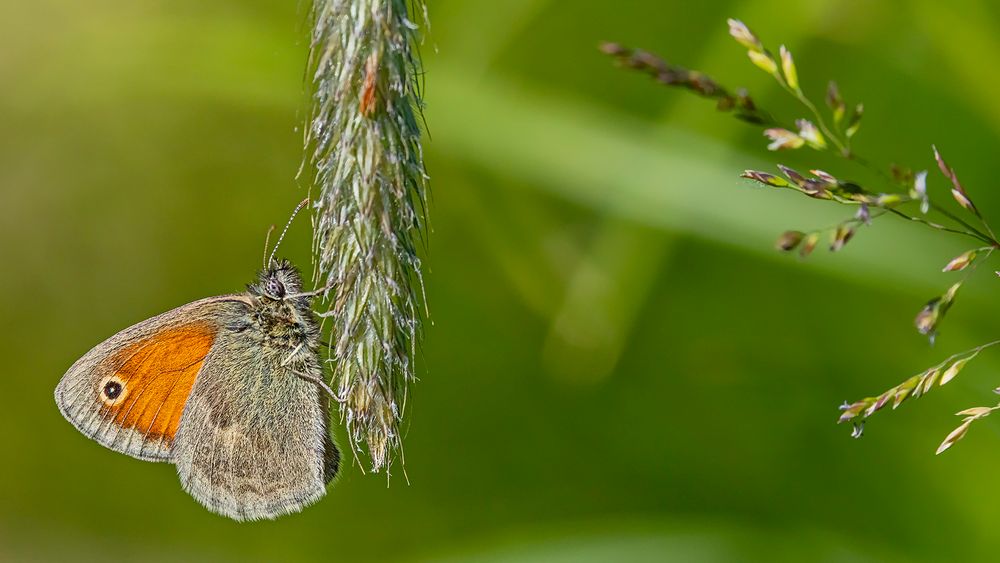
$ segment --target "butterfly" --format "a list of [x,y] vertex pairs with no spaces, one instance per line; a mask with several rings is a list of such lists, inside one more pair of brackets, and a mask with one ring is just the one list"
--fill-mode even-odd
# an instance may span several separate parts
[[173,462],[184,489],[209,510],[239,521],[269,519],[298,511],[321,498],[338,470],[341,456],[328,431],[330,388],[325,384],[319,350],[320,331],[310,305],[311,299],[324,291],[303,292],[301,275],[290,262],[271,259],[246,292],[201,299],[131,326],[94,347],[71,366],[55,389],[55,399],[61,413],[84,434],[110,449],[147,461]]

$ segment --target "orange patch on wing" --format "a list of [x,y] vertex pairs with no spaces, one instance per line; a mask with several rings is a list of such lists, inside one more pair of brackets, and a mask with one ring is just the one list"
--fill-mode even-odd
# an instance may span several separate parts
[[[119,353],[112,361],[121,366],[115,371],[116,380],[121,382],[123,388],[117,400],[106,400],[102,413],[116,425],[143,433],[147,440],[159,440],[172,441],[176,433],[183,410],[202,364],[216,337],[216,329],[207,323],[193,323],[163,330]],[[104,398],[105,389],[98,389]]]

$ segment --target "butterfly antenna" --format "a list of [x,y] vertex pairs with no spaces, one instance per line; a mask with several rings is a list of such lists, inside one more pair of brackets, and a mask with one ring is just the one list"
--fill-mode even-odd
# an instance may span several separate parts
[[268,264],[272,263],[275,255],[288,230],[290,227],[292,222],[304,206],[309,203],[309,198],[306,198],[299,203],[294,210],[291,215],[282,232],[276,242],[267,261]]
[[268,229],[266,234],[264,247],[264,251],[262,257],[263,267],[266,268],[267,266],[267,262],[269,243],[269,239],[275,228],[273,223]]

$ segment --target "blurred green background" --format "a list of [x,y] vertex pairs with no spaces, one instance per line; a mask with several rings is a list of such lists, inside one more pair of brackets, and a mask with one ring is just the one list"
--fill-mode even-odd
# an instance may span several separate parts
[[[934,349],[911,328],[920,305],[954,281],[938,270],[967,243],[885,217],[838,253],[799,261],[773,252],[772,239],[785,228],[809,229],[835,222],[851,210],[783,193],[752,189],[736,175],[745,168],[771,169],[775,161],[758,132],[712,110],[711,104],[616,68],[595,49],[601,39],[643,47],[730,84],[747,86],[762,105],[789,110],[793,105],[726,34],[726,17],[741,17],[772,47],[784,42],[794,52],[805,89],[819,99],[828,78],[837,78],[846,97],[867,105],[857,149],[872,160],[932,169],[931,142],[937,143],[987,217],[1000,217],[997,168],[1000,7],[986,0],[888,2],[756,0],[722,2],[555,0],[430,0],[431,31],[422,49],[426,72],[427,165],[432,177],[432,234],[426,255],[429,322],[406,442],[408,486],[397,472],[390,484],[351,465],[319,505],[275,522],[239,525],[205,511],[181,490],[172,466],[135,461],[89,442],[60,417],[50,393],[67,367],[90,347],[128,325],[188,301],[241,289],[260,264],[266,227],[284,221],[305,190],[294,181],[301,153],[307,4],[253,0],[194,1],[6,0],[0,3],[0,227],[3,392],[11,401],[0,416],[0,559],[26,560],[789,561],[984,560],[1000,552],[1000,422],[987,418],[947,455],[932,455],[963,407],[991,404],[1000,361],[995,353],[982,356],[952,384],[893,413],[876,415],[859,442],[834,423],[839,402],[879,392],[947,355],[997,336],[996,280],[984,271],[964,288]],[[852,177],[858,169],[805,152],[779,155],[780,162]],[[298,221],[281,253],[308,266],[308,222]],[[944,179],[931,173],[931,194],[946,199]]]

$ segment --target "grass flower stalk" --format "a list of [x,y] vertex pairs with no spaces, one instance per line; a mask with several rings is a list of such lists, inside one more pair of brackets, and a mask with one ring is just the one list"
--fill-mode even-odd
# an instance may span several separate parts
[[313,233],[314,281],[318,287],[326,287],[320,313],[327,330],[332,379],[353,451],[367,451],[373,472],[388,471],[396,455],[402,456],[400,429],[410,385],[414,382],[414,365],[423,313],[421,265],[418,253],[424,235],[427,185],[421,142],[421,89],[416,22],[426,22],[423,3],[400,0],[313,0],[309,72],[312,88],[311,113],[305,135],[307,169],[310,175]]

